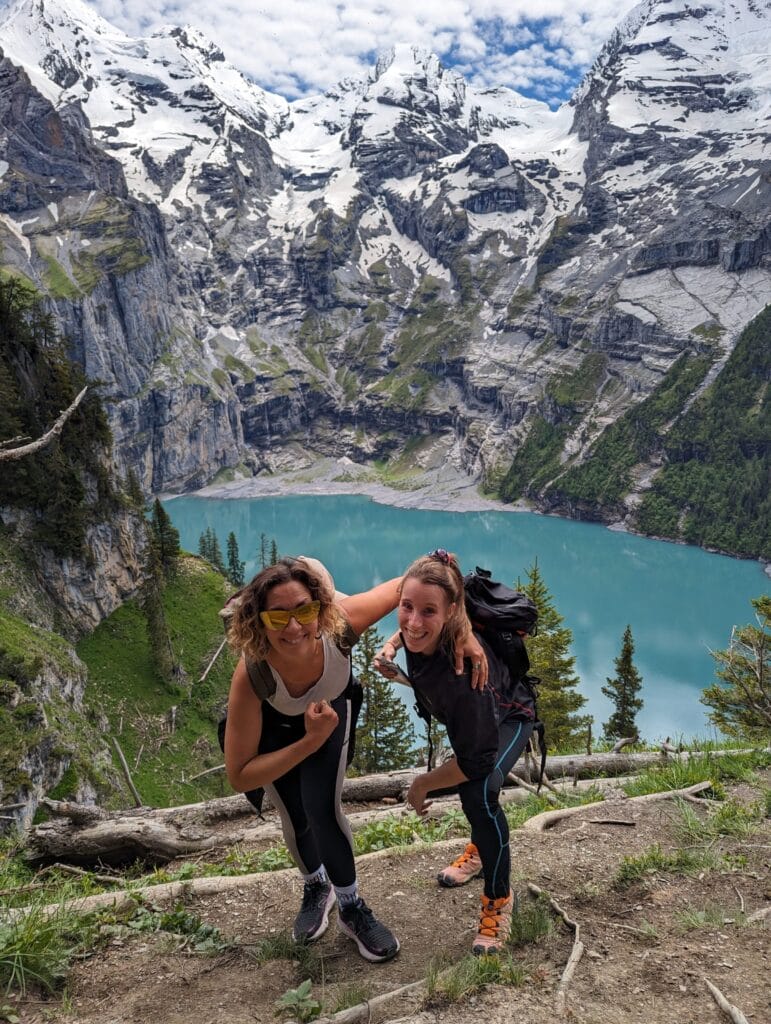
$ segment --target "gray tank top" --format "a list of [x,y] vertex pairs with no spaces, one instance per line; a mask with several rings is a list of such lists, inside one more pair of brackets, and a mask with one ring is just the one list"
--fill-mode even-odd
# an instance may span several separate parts
[[266,699],[276,710],[285,715],[303,715],[309,704],[322,700],[332,701],[346,689],[350,675],[350,656],[342,652],[327,636],[323,636],[324,667],[321,677],[301,697],[294,697],[290,695],[282,678],[275,668],[269,666],[276,683],[276,691]]

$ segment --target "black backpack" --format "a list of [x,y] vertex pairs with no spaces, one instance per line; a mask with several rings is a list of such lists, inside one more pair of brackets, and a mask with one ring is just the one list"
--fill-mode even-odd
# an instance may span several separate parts
[[[546,751],[544,727],[538,716],[536,686],[539,680],[529,674],[530,663],[523,637],[536,635],[538,612],[535,603],[524,594],[493,580],[490,571],[477,567],[474,572],[463,576],[466,610],[473,627],[484,639],[493,652],[508,668],[511,680],[510,703],[520,707],[519,715],[524,721],[532,722],[539,739],[541,758],[539,789],[545,765]],[[430,727],[430,712],[417,701],[415,711],[428,725],[429,740],[428,767],[431,768],[432,750]]]

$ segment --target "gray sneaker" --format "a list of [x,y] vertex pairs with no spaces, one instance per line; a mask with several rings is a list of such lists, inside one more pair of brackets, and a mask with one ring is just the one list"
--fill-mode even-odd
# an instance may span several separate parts
[[312,942],[324,934],[328,926],[329,913],[336,900],[335,892],[330,882],[315,881],[305,883],[301,908],[295,920],[292,931],[293,939],[297,942]]
[[400,946],[398,941],[385,925],[378,921],[360,897],[356,902],[340,907],[338,918],[340,929],[356,943],[361,955],[370,962],[382,962],[392,959],[398,953]]

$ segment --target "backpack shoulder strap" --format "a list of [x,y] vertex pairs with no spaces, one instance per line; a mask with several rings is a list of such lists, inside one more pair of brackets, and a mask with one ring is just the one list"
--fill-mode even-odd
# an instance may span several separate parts
[[265,660],[255,661],[245,656],[245,661],[250,683],[257,697],[261,700],[266,700],[273,696],[276,691],[276,683],[269,666]]

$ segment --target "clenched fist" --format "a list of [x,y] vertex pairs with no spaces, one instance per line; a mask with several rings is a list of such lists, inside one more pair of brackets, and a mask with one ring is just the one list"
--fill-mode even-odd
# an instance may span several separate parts
[[337,726],[339,719],[337,713],[326,700],[308,704],[304,715],[306,734],[314,740],[320,747],[329,737]]

